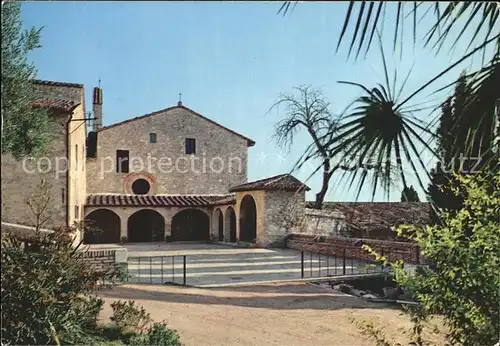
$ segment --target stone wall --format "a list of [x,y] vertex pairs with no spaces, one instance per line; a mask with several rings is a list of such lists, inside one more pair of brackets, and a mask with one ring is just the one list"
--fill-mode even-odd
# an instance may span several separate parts
[[363,260],[374,260],[374,256],[360,248],[364,244],[370,246],[377,254],[386,256],[389,261],[402,260],[406,263],[413,264],[422,264],[423,260],[420,255],[420,250],[419,246],[413,243],[409,243],[368,239],[362,239],[339,237],[328,237],[298,234],[292,234],[286,238],[286,247],[297,250],[333,256],[343,257],[345,253],[346,258],[351,258]]
[[84,207],[86,200],[86,175],[85,170],[86,148],[86,121],[80,120],[85,118],[83,106],[81,105],[73,110],[72,119],[69,124],[69,144],[68,148],[69,174],[69,204],[68,208],[69,214],[69,224],[83,220],[84,212]]
[[109,272],[113,270],[121,269],[126,270],[127,268],[127,251],[124,247],[119,249],[90,249],[85,252],[84,256],[94,267],[96,271],[101,272]]
[[[144,178],[153,184],[149,194],[214,194],[227,193],[228,188],[247,182],[247,140],[197,115],[186,107],[174,107],[153,115],[132,120],[123,124],[106,128],[97,133],[97,157],[87,159],[87,193],[130,193],[131,182],[137,178]],[[130,173],[119,173],[116,169],[116,150],[129,150],[130,160]],[[185,155],[185,138],[196,138],[196,155]],[[157,143],[150,143],[150,133],[156,133]]]
[[[52,132],[53,138],[48,150],[42,158],[25,158],[19,161],[15,160],[11,155],[2,155],[1,173],[2,177],[2,221],[26,225],[35,225],[34,215],[27,204],[27,200],[41,200],[39,186],[42,180],[46,182],[48,187],[43,193],[51,198],[47,212],[51,216],[42,227],[49,228],[60,227],[81,220],[83,216],[83,206],[86,198],[85,185],[85,151],[86,125],[84,121],[68,121],[72,119],[83,119],[85,115],[83,87],[62,85],[35,83],[35,97],[50,98],[75,101],[80,104],[71,113],[53,110],[49,110],[49,115],[53,121]],[[69,183],[66,172],[69,168]]]
[[297,227],[296,233],[313,235],[328,236],[347,236],[345,229],[345,216],[339,212],[306,208],[304,215],[300,223],[300,227]]
[[[35,225],[34,215],[28,206],[27,200],[40,201],[41,194],[45,197],[51,198],[47,213],[51,216],[42,227],[47,228],[66,226],[67,209],[66,205],[67,179],[66,174],[58,171],[57,165],[63,166],[64,162],[56,158],[66,157],[66,130],[68,114],[55,112],[52,116],[53,122],[53,139],[46,154],[47,159],[41,159],[25,158],[18,161],[10,155],[2,155],[1,161],[2,197],[2,221],[26,225]],[[40,184],[44,179],[48,188],[40,190]]]
[[301,192],[285,191],[265,191],[265,196],[264,201],[265,207],[264,211],[265,223],[265,231],[263,235],[260,239],[260,244],[271,247],[284,247],[286,235],[297,231],[300,227],[300,221],[304,218],[305,202],[305,191]]

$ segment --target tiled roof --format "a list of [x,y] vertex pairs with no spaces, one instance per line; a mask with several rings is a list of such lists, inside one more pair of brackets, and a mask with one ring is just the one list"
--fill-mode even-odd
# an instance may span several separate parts
[[307,191],[311,189],[306,185],[296,178],[289,174],[283,174],[275,176],[255,181],[243,184],[230,188],[230,192],[242,191],[257,190],[276,190],[293,191],[297,191],[305,189]]
[[179,108],[186,110],[203,119],[221,128],[246,140],[248,146],[252,146],[256,143],[251,139],[236,132],[196,112],[189,108],[182,105],[175,106],[164,109],[147,114],[129,119],[103,127],[97,131],[99,132],[111,128],[118,126],[134,121],[141,119],[147,118],[152,116],[164,113],[174,109]]
[[[405,224],[426,224],[430,222],[430,204],[423,202],[325,202],[322,209],[340,212],[345,216],[345,221],[349,229],[364,231],[376,231],[387,230],[394,226]],[[307,207],[311,208],[315,202],[308,202]]]
[[73,83],[59,82],[55,81],[39,80],[33,80],[33,83],[41,85],[54,86],[71,87],[75,87],[82,88],[85,86],[82,84]]
[[236,202],[236,200],[235,195],[229,195],[224,197],[223,197],[212,202],[212,205],[222,205],[235,204]]
[[88,195],[86,203],[87,206],[146,206],[165,207],[208,206],[228,196],[202,195],[125,195],[113,194],[111,195],[103,194],[101,195]]
[[35,107],[51,108],[60,109],[66,111],[72,111],[75,107],[79,105],[80,103],[74,101],[50,98],[38,98],[31,103]]

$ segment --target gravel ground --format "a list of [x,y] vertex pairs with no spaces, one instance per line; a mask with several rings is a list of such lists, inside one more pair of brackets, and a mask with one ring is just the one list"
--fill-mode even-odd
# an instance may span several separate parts
[[134,300],[145,307],[155,321],[167,320],[171,328],[175,329],[179,332],[183,345],[341,345],[374,345],[373,341],[364,337],[352,321],[370,321],[376,326],[384,326],[386,334],[393,337],[398,341],[405,341],[403,329],[410,327],[408,320],[400,311],[380,304],[369,303],[361,299],[305,283],[289,284],[262,284],[234,287],[208,288],[150,285],[122,285],[100,295],[107,301],[102,314],[103,321],[109,321],[111,310],[108,304],[115,300]]

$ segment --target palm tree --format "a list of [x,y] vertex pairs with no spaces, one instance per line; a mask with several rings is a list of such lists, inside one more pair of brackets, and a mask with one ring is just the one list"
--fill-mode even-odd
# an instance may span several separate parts
[[[405,167],[409,166],[418,179],[420,187],[425,190],[417,164],[429,175],[428,171],[421,159],[421,147],[437,156],[437,152],[429,144],[438,137],[431,129],[436,119],[425,123],[413,114],[422,108],[407,105],[414,97],[457,66],[479,53],[485,56],[493,52],[480,69],[464,76],[469,82],[470,94],[453,130],[460,135],[454,137],[454,155],[461,151],[465,155],[477,151],[478,143],[486,150],[483,155],[494,157],[491,153],[495,148],[494,143],[499,120],[500,90],[500,33],[498,25],[500,14],[499,2],[452,2],[443,4],[438,2],[359,2],[351,1],[348,7],[346,17],[337,45],[337,49],[347,40],[346,36],[351,26],[352,36],[349,46],[349,56],[358,56],[364,50],[365,54],[369,51],[374,36],[384,28],[382,18],[394,14],[396,18],[394,32],[393,49],[403,45],[402,37],[403,25],[408,21],[412,22],[413,44],[418,39],[420,29],[419,23],[420,17],[434,16],[434,23],[425,33],[422,38],[425,44],[440,53],[445,43],[451,43],[451,50],[469,34],[470,39],[464,55],[429,81],[402,99],[401,89],[404,85],[398,90],[390,83],[383,50],[380,46],[384,63],[385,83],[370,87],[357,83],[341,81],[359,88],[363,94],[355,101],[354,106],[338,128],[338,133],[333,139],[333,154],[343,151],[347,156],[360,155],[364,158],[374,157],[378,170],[372,171],[372,198],[381,179],[384,190],[388,192],[391,186],[390,182],[399,177],[406,188]],[[368,176],[367,170],[349,172],[352,180],[359,178],[358,195]],[[297,3],[285,2],[279,12],[284,13],[294,8]],[[452,30],[461,26],[461,30],[455,37],[451,36]],[[396,165],[383,165],[388,161],[393,162],[395,158]],[[474,117],[464,117],[472,112]]]

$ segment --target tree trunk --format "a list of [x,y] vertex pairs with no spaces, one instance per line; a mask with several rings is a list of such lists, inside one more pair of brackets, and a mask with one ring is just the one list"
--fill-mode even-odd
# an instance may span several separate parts
[[314,209],[322,209],[322,207],[326,193],[327,192],[330,178],[331,178],[332,172],[330,172],[330,163],[328,158],[325,158],[323,162],[323,178],[321,190],[316,194],[316,198],[314,206]]

